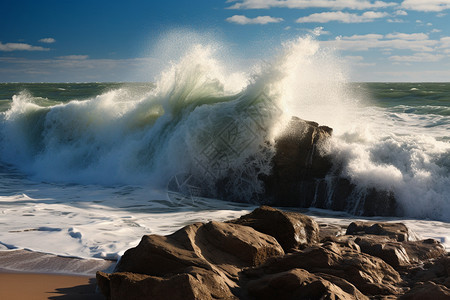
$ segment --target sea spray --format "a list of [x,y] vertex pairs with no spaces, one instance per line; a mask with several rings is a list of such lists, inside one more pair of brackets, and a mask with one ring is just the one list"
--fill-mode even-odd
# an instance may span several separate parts
[[[84,101],[75,100],[59,105],[44,107],[34,104],[31,95],[21,95],[14,97],[11,109],[3,114],[2,141],[2,158],[41,180],[56,182],[73,182],[85,184],[146,184],[162,186],[178,173],[192,173],[201,180],[209,195],[216,196],[215,182],[235,171],[235,181],[226,185],[236,187],[228,193],[243,201],[263,189],[258,179],[258,174],[270,172],[270,143],[266,143],[271,128],[270,124],[279,112],[262,90],[250,86],[237,93],[238,88],[233,85],[231,91],[226,89],[225,76],[219,62],[212,57],[212,48],[195,45],[180,61],[170,66],[162,75],[155,88],[132,98],[126,89],[114,90]],[[23,148],[27,152],[17,155]]]
[[[197,186],[201,185],[200,195],[240,201],[259,201],[254,196],[263,192],[264,187],[259,179],[260,175],[270,173],[273,144],[276,136],[292,115],[332,127],[335,135],[325,150],[333,157],[334,173],[330,175],[347,179],[357,187],[347,208],[350,212],[357,213],[358,198],[372,188],[392,192],[399,205],[399,212],[409,216],[449,220],[450,190],[449,168],[448,117],[442,104],[411,111],[405,104],[386,108],[375,107],[353,91],[346,78],[345,67],[331,50],[321,48],[319,42],[308,36],[285,42],[278,55],[249,70],[230,71],[214,45],[195,44],[185,48],[185,54],[168,65],[154,85],[135,91],[125,86],[94,97],[55,104],[39,102],[32,94],[22,93],[14,96],[12,107],[1,116],[1,161],[14,165],[38,181],[112,185],[130,184],[144,186],[150,185],[164,190],[174,178],[193,175]],[[430,110],[423,117],[416,113],[424,109]],[[409,90],[416,94],[420,90]]]

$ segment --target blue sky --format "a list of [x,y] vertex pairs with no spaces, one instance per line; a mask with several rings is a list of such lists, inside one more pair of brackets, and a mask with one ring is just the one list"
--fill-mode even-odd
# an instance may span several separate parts
[[282,42],[303,35],[320,32],[317,38],[322,46],[336,49],[338,55],[350,69],[350,80],[355,81],[450,81],[450,0],[404,0],[396,1],[348,0],[238,0],[146,1],[140,0],[118,1],[93,0],[89,1],[49,0],[34,1],[2,0],[0,7],[0,82],[79,82],[102,81],[153,81],[166,63],[160,44],[168,36],[179,41],[178,48],[183,48],[183,43],[192,38],[206,44],[209,40],[221,41],[240,61],[249,63],[269,58]]

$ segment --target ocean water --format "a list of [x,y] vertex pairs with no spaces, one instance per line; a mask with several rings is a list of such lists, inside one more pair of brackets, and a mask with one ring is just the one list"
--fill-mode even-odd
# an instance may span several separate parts
[[[168,234],[185,225],[196,221],[223,220],[237,217],[262,204],[256,195],[264,190],[259,175],[269,174],[274,140],[292,115],[334,128],[333,139],[320,150],[331,154],[339,173],[356,185],[361,193],[372,187],[392,191],[399,204],[399,217],[381,220],[403,221],[424,238],[437,238],[450,247],[450,99],[450,83],[357,83],[348,81],[345,67],[338,56],[308,36],[284,43],[276,54],[245,70],[230,64],[216,44],[193,44],[185,48],[185,54],[167,62],[167,67],[153,83],[0,83],[0,249],[26,249],[67,256],[116,259],[127,249],[136,245],[144,234]],[[347,224],[360,217],[350,206],[346,213],[315,209],[303,210],[321,222]],[[230,179],[218,185],[224,177]],[[228,195],[225,200],[217,195]]]

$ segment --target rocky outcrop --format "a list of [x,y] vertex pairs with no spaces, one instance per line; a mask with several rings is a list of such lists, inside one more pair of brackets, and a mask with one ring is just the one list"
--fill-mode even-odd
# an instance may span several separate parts
[[315,246],[280,257],[273,258],[261,267],[248,270],[244,273],[250,277],[259,277],[265,274],[275,274],[285,272],[291,269],[296,268],[303,269],[313,273],[322,273],[341,278],[353,284],[358,290],[367,295],[376,295],[399,294],[398,288],[394,286],[401,281],[399,273],[386,263],[383,260],[331,242],[327,242],[319,246]]
[[332,129],[326,126],[321,126],[317,123],[300,119],[296,117],[292,117],[285,130],[277,137],[275,145],[275,154],[272,160],[272,174],[264,178],[265,194],[261,196],[268,203],[273,206],[296,207],[315,207],[350,212],[357,215],[372,216],[393,216],[400,214],[394,195],[391,191],[379,190],[372,188],[362,189],[357,187],[346,178],[341,176],[339,166],[333,166],[332,155],[326,149],[332,135]]
[[[293,117],[284,131],[277,139],[275,146],[276,152],[272,162],[272,173],[269,177],[265,179],[266,195],[275,205],[309,207],[313,204],[315,197],[317,181],[324,178],[331,169],[332,165],[331,159],[327,156],[321,154],[320,148],[331,137],[332,129],[325,126],[320,126],[316,123]],[[324,191],[325,186],[322,186],[321,191]]]
[[[286,212],[264,206],[238,219],[224,222],[193,223],[168,236],[150,235],[144,236],[137,247],[127,250],[112,274],[97,272],[97,282],[102,293],[109,299],[350,299],[432,299],[447,299],[450,289],[450,258],[440,243],[433,240],[418,240],[402,223],[378,223],[356,222],[349,225],[346,234],[335,236],[342,231],[332,226],[320,226],[310,217],[294,212]],[[320,233],[320,228],[324,228],[324,232]]]
[[319,226],[315,221],[305,215],[289,212],[285,212],[266,206],[262,206],[256,209],[251,213],[243,216],[236,220],[229,221],[233,223],[251,227],[258,231],[269,235],[275,237],[278,242],[286,252],[303,247],[307,245],[311,245],[316,244],[319,240]]
[[358,222],[353,222],[348,226],[346,231],[346,235],[370,235],[387,236],[389,239],[401,242],[413,240],[417,240],[417,236],[407,228],[404,224],[400,223],[384,223],[364,222],[356,221]]
[[[263,277],[249,282],[247,286],[249,294],[257,299],[344,299],[369,299],[351,284],[337,277],[329,276],[323,276],[315,275],[303,269],[292,269],[287,271],[263,276]],[[334,280],[337,284],[333,283]]]
[[383,223],[361,222],[353,222],[347,227],[346,236],[351,238],[360,248],[360,251],[382,259],[395,268],[402,267],[409,267],[411,264],[443,256],[446,252],[443,246],[434,239],[421,240],[402,223]]

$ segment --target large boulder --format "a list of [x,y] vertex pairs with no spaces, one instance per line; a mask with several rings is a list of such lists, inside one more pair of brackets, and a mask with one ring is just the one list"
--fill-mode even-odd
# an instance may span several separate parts
[[262,196],[268,204],[275,206],[296,207],[315,207],[343,211],[348,211],[354,214],[369,216],[393,216],[398,214],[399,210],[393,192],[388,190],[380,190],[372,188],[362,189],[354,185],[351,181],[341,174],[339,167],[333,165],[333,155],[327,150],[333,131],[331,127],[321,126],[316,122],[306,121],[293,116],[287,126],[275,140],[275,154],[272,160],[272,174],[263,178],[265,190]]
[[[239,275],[243,268],[255,267],[264,263],[271,257],[284,255],[283,249],[274,237],[260,232],[250,227],[236,224],[211,221],[207,223],[196,223],[187,226],[168,236],[150,235],[144,236],[138,246],[127,250],[117,265],[114,273],[109,275],[101,272],[97,273],[97,279],[104,295],[112,299],[140,299],[135,295],[140,295],[141,299],[195,299],[231,299],[236,297],[232,291],[238,287]],[[181,291],[170,291],[175,286],[180,287]]]
[[169,299],[173,300],[218,299],[238,299],[232,293],[223,278],[213,273],[197,268],[192,268],[187,272],[173,275],[166,278],[126,272],[119,272],[111,274],[107,274],[102,272],[97,272],[97,281],[102,292],[107,298],[112,300],[143,299],[149,299],[162,300]]
[[252,213],[242,216],[238,219],[230,221],[231,223],[243,225],[251,227],[258,231],[269,235],[275,237],[278,242],[283,248],[285,252],[293,251],[293,249],[300,248],[318,243],[319,241],[319,226],[312,218],[300,213],[294,212],[283,211],[267,206],[262,206],[259,208],[255,209]]
[[386,236],[393,240],[399,241],[400,242],[412,240],[417,240],[417,235],[412,232],[402,223],[375,222],[371,222],[355,221],[350,224],[347,228],[346,235],[364,235],[368,234],[373,235],[379,235]]
[[132,272],[156,276],[161,276],[180,273],[189,266],[193,266],[213,271],[215,265],[221,265],[228,273],[236,274],[239,267],[247,267],[260,265],[270,257],[284,254],[283,250],[274,237],[259,232],[250,227],[234,224],[213,221],[205,224],[199,223],[189,225],[168,236],[150,235],[144,236],[138,246],[126,251],[116,267],[116,272]]
[[397,242],[392,242],[384,238],[376,237],[370,237],[372,238],[364,237],[359,237],[355,239],[355,243],[359,245],[361,252],[369,254],[380,258],[390,265],[396,269],[400,267],[404,267],[409,266],[411,262],[407,252],[401,243]]
[[267,178],[265,178],[266,197],[278,206],[293,206],[308,207],[312,204],[316,187],[316,179],[325,177],[327,173],[331,170],[332,164],[330,157],[323,154],[320,149],[322,145],[331,137],[332,129],[325,126],[319,126],[317,123],[303,120],[293,116],[286,129],[280,135],[277,139],[275,144],[276,152],[272,162],[272,174]]

